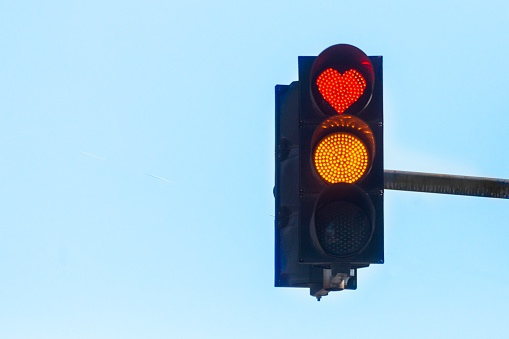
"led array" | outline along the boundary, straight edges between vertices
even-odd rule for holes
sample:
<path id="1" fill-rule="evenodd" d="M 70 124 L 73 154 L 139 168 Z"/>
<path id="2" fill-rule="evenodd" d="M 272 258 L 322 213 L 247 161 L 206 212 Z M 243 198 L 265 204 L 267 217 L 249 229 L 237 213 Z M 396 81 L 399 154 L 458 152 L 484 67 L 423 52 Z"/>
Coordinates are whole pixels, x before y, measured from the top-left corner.
<path id="1" fill-rule="evenodd" d="M 316 148 L 314 154 L 314 161 L 315 167 L 320 176 L 326 181 L 330 183 L 336 183 L 340 182 L 353 183 L 360 179 L 366 171 L 368 166 L 368 152 L 366 147 L 360 139 L 350 134 L 344 133 L 337 133 L 329 135 L 322 139 Z"/>
<path id="2" fill-rule="evenodd" d="M 366 86 L 366 82 L 363 76 L 358 71 L 351 69 L 341 74 L 336 69 L 329 68 L 320 74 L 317 79 L 316 83 L 321 94 L 326 101 L 340 114 L 342 113 L 355 102 L 356 102 L 363 93 Z"/>

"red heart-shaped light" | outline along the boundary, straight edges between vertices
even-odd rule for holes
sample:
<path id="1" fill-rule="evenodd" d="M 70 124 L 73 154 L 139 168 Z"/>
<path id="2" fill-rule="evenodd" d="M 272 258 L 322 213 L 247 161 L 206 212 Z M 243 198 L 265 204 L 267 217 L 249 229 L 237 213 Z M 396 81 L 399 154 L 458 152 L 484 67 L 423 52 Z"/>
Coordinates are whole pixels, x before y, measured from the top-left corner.
<path id="1" fill-rule="evenodd" d="M 320 93 L 327 102 L 340 114 L 341 114 L 349 107 L 358 100 L 363 93 L 366 86 L 366 82 L 363 76 L 358 71 L 351 69 L 341 74 L 336 69 L 329 68 L 320 74 L 316 82 Z"/>

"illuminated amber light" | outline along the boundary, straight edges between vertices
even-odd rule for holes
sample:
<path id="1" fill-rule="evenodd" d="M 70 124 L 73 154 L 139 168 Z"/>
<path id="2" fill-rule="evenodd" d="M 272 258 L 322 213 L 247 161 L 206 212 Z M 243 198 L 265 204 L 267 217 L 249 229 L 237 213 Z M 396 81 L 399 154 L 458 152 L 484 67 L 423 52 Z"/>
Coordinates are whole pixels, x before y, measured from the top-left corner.
<path id="1" fill-rule="evenodd" d="M 341 74 L 336 69 L 329 68 L 319 75 L 316 82 L 320 93 L 327 102 L 340 114 L 341 114 L 349 107 L 358 100 L 363 93 L 366 87 L 366 81 L 362 75 L 358 71 L 351 69 Z"/>
<path id="2" fill-rule="evenodd" d="M 368 166 L 368 152 L 366 146 L 360 139 L 353 135 L 345 133 L 336 133 L 327 136 L 321 140 L 314 152 L 314 161 L 315 167 L 320 176 L 326 181 L 330 183 L 336 183 L 340 182 L 353 183 L 360 179 L 366 171 Z"/>

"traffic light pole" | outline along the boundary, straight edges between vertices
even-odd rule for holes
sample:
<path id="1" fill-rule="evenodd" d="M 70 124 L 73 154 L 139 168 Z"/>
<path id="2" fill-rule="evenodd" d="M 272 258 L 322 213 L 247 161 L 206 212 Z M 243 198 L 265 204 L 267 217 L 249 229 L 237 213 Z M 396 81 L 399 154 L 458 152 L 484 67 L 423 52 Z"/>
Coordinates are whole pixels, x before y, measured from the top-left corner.
<path id="1" fill-rule="evenodd" d="M 388 170 L 384 170 L 384 189 L 422 192 L 473 196 L 509 199 L 509 180 L 492 178 L 449 175 Z"/>

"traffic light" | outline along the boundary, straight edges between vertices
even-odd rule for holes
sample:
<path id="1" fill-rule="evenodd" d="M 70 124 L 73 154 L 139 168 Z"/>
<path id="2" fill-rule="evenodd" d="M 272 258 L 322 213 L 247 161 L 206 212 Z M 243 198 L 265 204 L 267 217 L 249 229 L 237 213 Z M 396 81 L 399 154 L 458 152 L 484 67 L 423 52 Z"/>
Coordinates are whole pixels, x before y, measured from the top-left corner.
<path id="1" fill-rule="evenodd" d="M 309 287 L 311 294 L 319 299 L 330 291 L 357 288 L 357 269 L 384 261 L 383 240 L 383 104 L 382 56 L 368 57 L 359 49 L 350 45 L 341 44 L 329 47 L 317 57 L 299 57 L 299 80 L 291 85 L 276 85 L 276 157 L 274 194 L 276 202 L 275 235 L 275 286 L 288 287 Z"/>

